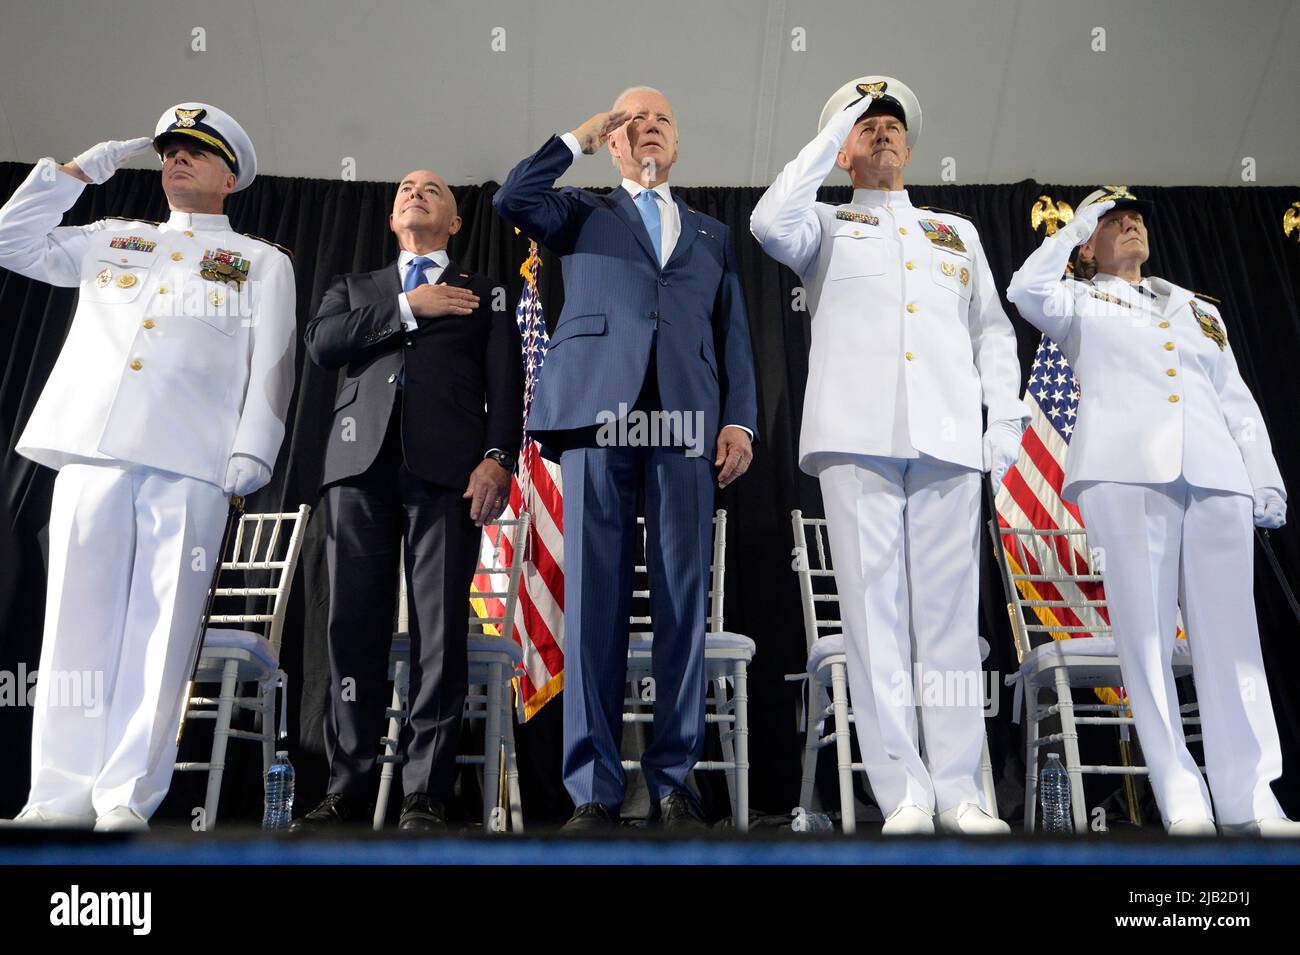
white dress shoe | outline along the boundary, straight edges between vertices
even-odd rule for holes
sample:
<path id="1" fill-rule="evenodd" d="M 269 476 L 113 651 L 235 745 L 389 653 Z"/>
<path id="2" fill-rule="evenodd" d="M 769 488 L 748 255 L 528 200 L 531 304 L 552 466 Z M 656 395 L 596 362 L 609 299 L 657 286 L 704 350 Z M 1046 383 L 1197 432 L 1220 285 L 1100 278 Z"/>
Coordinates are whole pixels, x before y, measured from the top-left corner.
<path id="1" fill-rule="evenodd" d="M 1236 824 L 1220 824 L 1220 830 L 1224 835 L 1272 838 L 1300 838 L 1300 823 L 1286 818 L 1264 818 Z"/>
<path id="2" fill-rule="evenodd" d="M 39 808 L 29 808 L 20 812 L 18 816 L 11 820 L 0 820 L 0 827 L 19 828 L 84 829 L 90 828 L 94 822 L 94 818 L 67 813 L 56 812 Z"/>
<path id="3" fill-rule="evenodd" d="M 882 830 L 883 835 L 913 835 L 934 833 L 933 812 L 913 804 L 907 804 L 898 807 L 885 818 Z"/>
<path id="4" fill-rule="evenodd" d="M 94 831 L 102 832 L 149 831 L 148 821 L 139 813 L 128 807 L 117 807 L 98 817 L 94 825 Z"/>
<path id="5" fill-rule="evenodd" d="M 1010 834 L 1010 827 L 1006 822 L 990 814 L 982 807 L 973 803 L 962 803 L 941 813 L 938 818 L 939 829 L 945 832 L 972 835 L 991 835 Z"/>
<path id="6" fill-rule="evenodd" d="M 1184 818 L 1174 820 L 1166 827 L 1168 835 L 1180 837 L 1211 837 L 1216 835 L 1217 831 L 1214 822 L 1208 819 Z"/>

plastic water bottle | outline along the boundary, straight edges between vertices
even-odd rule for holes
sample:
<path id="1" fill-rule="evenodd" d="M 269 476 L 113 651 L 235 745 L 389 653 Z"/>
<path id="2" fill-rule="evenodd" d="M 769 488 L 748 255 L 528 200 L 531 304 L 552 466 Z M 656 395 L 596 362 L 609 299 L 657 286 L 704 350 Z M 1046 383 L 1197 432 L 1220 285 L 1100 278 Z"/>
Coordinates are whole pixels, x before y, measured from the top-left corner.
<path id="1" fill-rule="evenodd" d="M 1056 753 L 1049 753 L 1047 762 L 1040 773 L 1039 787 L 1042 815 L 1042 832 L 1049 834 L 1069 834 L 1073 832 L 1073 820 L 1070 803 L 1070 785 L 1067 772 Z"/>
<path id="2" fill-rule="evenodd" d="M 294 796 L 295 773 L 286 751 L 277 751 L 275 759 L 265 776 L 265 810 L 262 828 L 269 830 L 287 830 L 292 819 Z"/>
<path id="3" fill-rule="evenodd" d="M 796 807 L 793 812 L 791 830 L 795 832 L 825 833 L 834 832 L 833 823 L 827 814 L 819 812 L 810 812 L 801 807 Z"/>

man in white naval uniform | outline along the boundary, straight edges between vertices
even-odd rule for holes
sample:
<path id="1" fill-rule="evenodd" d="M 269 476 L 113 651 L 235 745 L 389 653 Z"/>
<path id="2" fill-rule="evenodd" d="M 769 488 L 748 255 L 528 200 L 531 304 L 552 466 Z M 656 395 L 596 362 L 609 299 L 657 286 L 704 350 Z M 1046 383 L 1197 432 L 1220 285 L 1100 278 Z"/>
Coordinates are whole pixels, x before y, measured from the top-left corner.
<path id="1" fill-rule="evenodd" d="M 231 116 L 203 103 L 183 103 L 162 115 L 153 138 L 99 144 L 65 165 L 43 158 L 0 211 L 0 266 L 53 285 L 79 288 L 78 306 L 62 350 L 15 450 L 57 471 L 51 507 L 47 605 L 34 708 L 31 789 L 18 824 L 121 829 L 142 829 L 169 789 L 187 672 L 232 494 L 248 494 L 267 483 L 282 441 L 294 374 L 296 332 L 293 264 L 277 246 L 234 232 L 222 211 L 225 195 L 248 186 L 257 171 L 252 143 Z M 89 182 L 103 183 L 130 157 L 154 147 L 162 158 L 162 184 L 172 212 L 165 224 L 107 218 L 85 226 L 58 225 Z M 59 699 L 69 675 L 87 674 L 103 692 L 91 707 Z"/>
<path id="2" fill-rule="evenodd" d="M 1102 552 L 1101 571 L 1123 678 L 1156 801 L 1170 835 L 1215 835 L 1215 819 L 1226 834 L 1300 837 L 1300 823 L 1286 819 L 1269 783 L 1282 774 L 1281 750 L 1258 634 L 1253 591 L 1253 524 L 1272 529 L 1285 523 L 1286 492 L 1260 409 L 1240 375 L 1220 310 L 1212 300 L 1156 276 L 1143 277 L 1153 205 L 1120 187 L 1107 187 L 1084 198 L 1070 224 L 1045 240 L 1011 279 L 1007 295 L 1024 317 L 1058 344 L 1079 378 L 1081 396 L 1061 494 L 1079 505 L 1092 550 Z M 1191 654 L 1208 786 L 1186 744 L 1171 661 L 1180 604 Z M 1076 245 L 1080 262 L 1071 278 L 1062 277 Z"/>
<path id="3" fill-rule="evenodd" d="M 813 318 L 810 363 L 800 442 L 800 467 L 820 479 L 844 627 L 850 689 L 863 761 L 888 834 L 934 832 L 936 812 L 942 830 L 977 834 L 1010 831 L 980 804 L 978 777 L 984 733 L 978 636 L 978 535 L 982 469 L 999 482 L 1017 452 L 1027 410 L 1017 396 L 1020 375 L 1013 329 L 1002 308 L 974 225 L 960 216 L 912 207 L 902 177 L 921 126 L 921 108 L 910 88 L 890 77 L 869 76 L 848 83 L 833 95 L 822 112 L 818 134 L 781 173 L 754 209 L 750 229 L 769 255 L 793 269 L 805 284 Z M 838 207 L 816 202 L 817 189 L 835 165 L 849 172 L 855 189 L 851 203 Z M 989 427 L 981 442 L 981 401 L 988 409 Z"/>

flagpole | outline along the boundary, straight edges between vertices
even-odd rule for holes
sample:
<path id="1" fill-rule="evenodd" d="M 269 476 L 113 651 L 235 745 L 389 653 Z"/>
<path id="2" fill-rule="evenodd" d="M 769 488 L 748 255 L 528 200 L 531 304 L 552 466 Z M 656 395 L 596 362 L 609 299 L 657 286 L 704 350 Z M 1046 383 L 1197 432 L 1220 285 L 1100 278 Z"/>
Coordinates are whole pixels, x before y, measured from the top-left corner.
<path id="1" fill-rule="evenodd" d="M 1300 622 L 1300 604 L 1285 575 L 1271 544 L 1270 536 L 1267 530 L 1256 527 L 1255 534 L 1265 555 L 1297 621 Z"/>

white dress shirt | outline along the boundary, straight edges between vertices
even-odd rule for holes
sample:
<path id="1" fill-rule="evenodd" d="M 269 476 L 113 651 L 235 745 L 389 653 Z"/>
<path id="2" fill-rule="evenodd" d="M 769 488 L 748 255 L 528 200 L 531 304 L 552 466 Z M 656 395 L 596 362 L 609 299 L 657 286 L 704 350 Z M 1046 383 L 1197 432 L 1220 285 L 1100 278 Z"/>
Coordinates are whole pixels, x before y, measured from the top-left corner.
<path id="1" fill-rule="evenodd" d="M 448 264 L 450 259 L 444 248 L 424 255 L 433 263 L 426 267 L 424 272 L 429 284 L 435 284 Z M 405 291 L 398 295 L 402 324 L 407 331 L 415 331 L 418 325 Z M 407 250 L 400 250 L 398 268 L 400 281 L 404 285 L 411 262 L 418 254 Z"/>
<path id="2" fill-rule="evenodd" d="M 661 267 L 668 262 L 680 236 L 681 227 L 680 214 L 671 195 L 669 184 L 665 181 L 652 189 L 658 197 L 661 230 L 660 239 L 661 256 L 660 261 Z M 635 203 L 637 196 L 647 188 L 635 181 L 625 178 L 620 183 Z M 582 153 L 576 137 L 570 132 L 561 136 L 576 157 Z"/>
<path id="3" fill-rule="evenodd" d="M 660 217 L 660 233 L 661 254 L 660 267 L 664 266 L 670 258 L 680 236 L 681 227 L 679 210 L 671 197 L 669 184 L 665 181 L 651 190 L 656 194 Z M 641 193 L 647 191 L 645 186 L 624 177 L 621 184 L 633 200 L 634 204 Z"/>

